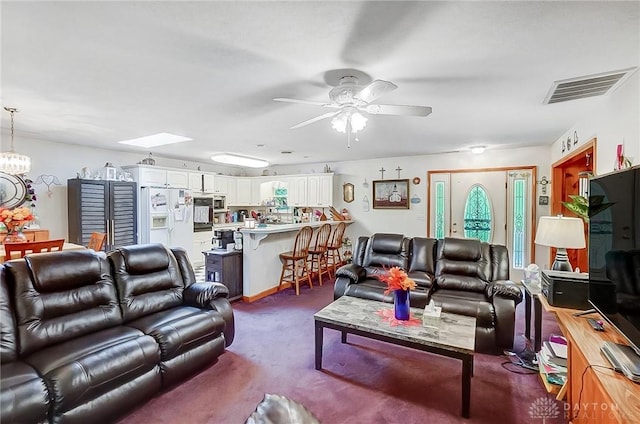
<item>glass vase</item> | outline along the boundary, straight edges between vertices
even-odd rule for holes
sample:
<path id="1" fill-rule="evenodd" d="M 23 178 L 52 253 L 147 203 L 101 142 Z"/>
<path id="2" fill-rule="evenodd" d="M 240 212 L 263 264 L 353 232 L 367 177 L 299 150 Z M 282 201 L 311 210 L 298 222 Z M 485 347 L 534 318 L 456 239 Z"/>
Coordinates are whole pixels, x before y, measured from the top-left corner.
<path id="1" fill-rule="evenodd" d="M 410 290 L 394 290 L 394 315 L 397 320 L 409 320 L 410 316 Z"/>
<path id="2" fill-rule="evenodd" d="M 3 241 L 3 243 L 16 243 L 27 242 L 27 239 L 21 229 L 16 229 L 9 232 L 8 232 Z"/>

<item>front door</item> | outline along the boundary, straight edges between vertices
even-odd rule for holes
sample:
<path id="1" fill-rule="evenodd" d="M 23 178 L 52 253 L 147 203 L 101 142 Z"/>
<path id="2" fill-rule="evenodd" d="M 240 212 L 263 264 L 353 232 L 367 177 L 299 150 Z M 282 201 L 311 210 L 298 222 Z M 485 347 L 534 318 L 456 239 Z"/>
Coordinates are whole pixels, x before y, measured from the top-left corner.
<path id="1" fill-rule="evenodd" d="M 430 172 L 429 215 L 429 236 L 439 238 L 447 237 L 476 238 L 491 244 L 505 245 L 509 251 L 510 261 L 510 274 L 512 279 L 519 278 L 522 274 L 522 269 L 530 263 L 531 217 L 531 195 L 533 180 L 531 170 L 517 170 L 502 169 L 498 170 L 478 171 Z"/>

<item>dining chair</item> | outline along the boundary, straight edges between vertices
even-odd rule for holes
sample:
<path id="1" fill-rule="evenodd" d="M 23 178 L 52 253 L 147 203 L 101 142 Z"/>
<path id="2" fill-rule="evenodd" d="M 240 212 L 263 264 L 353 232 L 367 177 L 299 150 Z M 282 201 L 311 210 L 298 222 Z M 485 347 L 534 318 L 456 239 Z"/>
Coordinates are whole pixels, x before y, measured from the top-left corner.
<path id="1" fill-rule="evenodd" d="M 314 246 L 313 248 L 309 249 L 309 259 L 308 257 L 310 273 L 313 275 L 317 274 L 319 284 L 321 287 L 323 282 L 322 277 L 324 273 L 330 276 L 327 264 L 327 258 L 329 238 L 331 231 L 331 225 L 325 222 L 318 230 L 316 234 Z"/>
<path id="2" fill-rule="evenodd" d="M 28 254 L 33 253 L 60 251 L 63 249 L 64 239 L 55 239 L 51 240 L 37 241 L 30 242 L 8 243 L 4 243 L 5 255 L 5 261 L 17 258 L 21 258 Z M 15 254 L 19 252 L 19 256 Z"/>
<path id="3" fill-rule="evenodd" d="M 341 266 L 343 261 L 341 253 L 341 248 L 342 246 L 344 233 L 346 229 L 346 224 L 343 222 L 339 222 L 335 227 L 333 231 L 328 245 L 327 260 L 327 266 L 329 273 L 330 278 L 334 278 L 337 267 Z"/>
<path id="4" fill-rule="evenodd" d="M 293 250 L 278 254 L 282 264 L 282 268 L 277 291 L 279 291 L 283 283 L 288 282 L 295 287 L 296 295 L 299 295 L 299 284 L 302 279 L 307 279 L 310 289 L 312 286 L 310 271 L 307 265 L 307 260 L 309 253 L 309 247 L 313 233 L 312 227 L 308 226 L 304 226 L 298 232 L 295 238 Z"/>
<path id="5" fill-rule="evenodd" d="M 95 251 L 101 251 L 106 240 L 107 234 L 98 232 L 93 232 L 91 235 L 89 242 L 87 246 L 88 249 L 92 249 Z"/>

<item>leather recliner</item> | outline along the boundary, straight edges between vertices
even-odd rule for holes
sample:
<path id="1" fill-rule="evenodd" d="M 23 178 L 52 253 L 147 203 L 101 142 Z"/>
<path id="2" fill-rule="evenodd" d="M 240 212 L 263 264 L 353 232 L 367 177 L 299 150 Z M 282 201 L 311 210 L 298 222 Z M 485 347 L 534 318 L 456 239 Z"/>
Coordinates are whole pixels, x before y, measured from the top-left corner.
<path id="1" fill-rule="evenodd" d="M 66 251 L 29 255 L 0 266 L 0 312 L 2 320 L 1 351 L 2 367 L 0 401 L 2 405 L 1 422 L 111 422 L 153 396 L 157 392 L 216 359 L 233 340 L 233 315 L 227 298 L 228 292 L 223 284 L 196 282 L 185 251 L 152 244 L 121 248 L 109 254 L 91 251 Z"/>
<path id="2" fill-rule="evenodd" d="M 504 246 L 487 244 L 474 239 L 447 238 L 439 240 L 428 238 L 407 238 L 402 235 L 378 233 L 368 237 L 360 237 L 356 242 L 352 264 L 345 265 L 336 272 L 336 281 L 334 289 L 334 299 L 346 295 L 387 302 L 393 302 L 392 295 L 384 295 L 386 284 L 378 280 L 378 276 L 390 267 L 397 266 L 404 269 L 417 286 L 410 294 L 411 307 L 424 308 L 431 298 L 443 311 L 476 317 L 476 351 L 486 353 L 500 353 L 505 349 L 512 349 L 515 329 L 515 307 L 523 299 L 519 286 L 509 281 L 509 265 L 508 252 Z"/>

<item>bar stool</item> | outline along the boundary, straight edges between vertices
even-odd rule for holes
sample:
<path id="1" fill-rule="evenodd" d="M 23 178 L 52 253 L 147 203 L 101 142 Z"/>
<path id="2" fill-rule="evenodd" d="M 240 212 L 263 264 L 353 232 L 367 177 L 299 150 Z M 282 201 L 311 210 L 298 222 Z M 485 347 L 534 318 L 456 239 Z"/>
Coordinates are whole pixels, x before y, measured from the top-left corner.
<path id="1" fill-rule="evenodd" d="M 326 274 L 330 276 L 327 266 L 327 257 L 329 237 L 331 232 L 331 225 L 325 222 L 319 229 L 316 234 L 314 247 L 309 250 L 310 272 L 313 274 L 317 273 L 318 277 L 319 285 L 322 286 L 322 275 Z"/>
<path id="2" fill-rule="evenodd" d="M 293 251 L 282 252 L 278 255 L 282 263 L 282 269 L 277 291 L 279 291 L 283 282 L 288 282 L 295 287 L 296 295 L 299 295 L 299 284 L 301 279 L 306 278 L 311 289 L 312 283 L 309 269 L 307 265 L 307 260 L 309 253 L 309 247 L 313 233 L 313 229 L 309 226 L 305 226 L 298 231 L 295 239 Z"/>
<path id="3" fill-rule="evenodd" d="M 334 278 L 336 269 L 338 267 L 342 264 L 342 257 L 340 249 L 341 249 L 343 240 L 344 233 L 346 229 L 346 225 L 344 222 L 340 222 L 334 229 L 328 246 L 327 261 L 327 266 L 329 273 L 330 278 Z"/>

